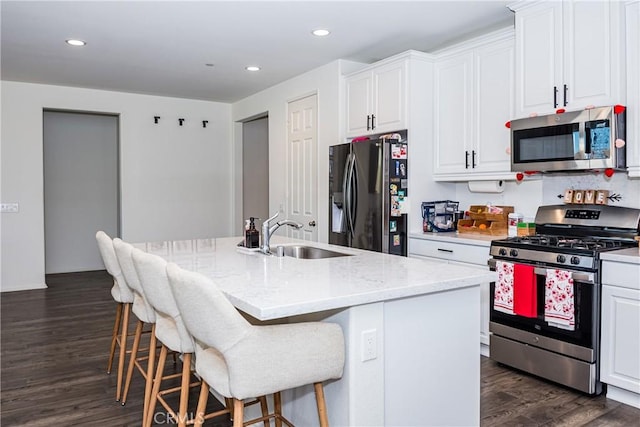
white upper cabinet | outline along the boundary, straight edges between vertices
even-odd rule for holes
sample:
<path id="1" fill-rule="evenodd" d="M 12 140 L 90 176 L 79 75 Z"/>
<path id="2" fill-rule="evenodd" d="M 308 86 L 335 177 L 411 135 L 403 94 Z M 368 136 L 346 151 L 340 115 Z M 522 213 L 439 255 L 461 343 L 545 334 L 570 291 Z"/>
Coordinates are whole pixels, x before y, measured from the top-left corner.
<path id="1" fill-rule="evenodd" d="M 514 179 L 515 175 L 510 170 L 510 156 L 508 150 L 510 142 L 510 132 L 504 125 L 514 116 L 514 43 L 512 30 L 503 30 L 439 53 L 434 68 L 434 179 L 440 181 Z"/>
<path id="2" fill-rule="evenodd" d="M 473 110 L 473 52 L 468 52 L 443 60 L 437 60 L 434 69 L 434 97 L 435 106 L 434 110 L 435 138 L 435 174 L 445 174 L 465 172 L 471 165 L 472 145 L 471 141 L 472 135 L 471 127 Z"/>
<path id="3" fill-rule="evenodd" d="M 630 177 L 640 177 L 640 1 L 627 1 L 626 8 L 626 59 L 627 73 L 626 77 L 627 87 L 627 95 L 626 104 L 628 108 L 626 112 L 627 116 L 627 133 L 626 137 L 627 145 L 627 161 L 628 173 Z"/>
<path id="4" fill-rule="evenodd" d="M 510 39 L 493 43 L 477 48 L 475 52 L 475 82 L 474 86 L 476 93 L 474 122 L 475 136 L 475 156 L 473 173 L 510 172 L 510 130 L 504 125 L 514 117 L 514 100 L 515 84 L 514 63 L 515 59 L 514 40 Z"/>
<path id="5" fill-rule="evenodd" d="M 347 122 L 346 136 L 351 137 L 397 130 L 406 129 L 407 91 L 407 62 L 404 58 L 379 65 L 351 75 L 346 78 L 346 100 Z"/>
<path id="6" fill-rule="evenodd" d="M 520 2 L 510 7 L 516 12 L 515 22 L 516 34 L 516 117 L 526 117 L 533 113 L 548 113 L 560 108 L 575 110 L 591 105 L 599 106 L 623 103 L 624 58 L 622 51 L 624 45 L 621 39 L 622 13 L 620 1 L 544 1 L 540 2 Z"/>

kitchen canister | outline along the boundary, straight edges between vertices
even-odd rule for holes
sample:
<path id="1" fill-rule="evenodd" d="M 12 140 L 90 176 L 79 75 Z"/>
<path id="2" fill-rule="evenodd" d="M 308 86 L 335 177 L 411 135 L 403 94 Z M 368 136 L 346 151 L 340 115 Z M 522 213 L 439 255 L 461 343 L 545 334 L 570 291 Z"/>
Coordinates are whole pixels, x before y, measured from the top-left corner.
<path id="1" fill-rule="evenodd" d="M 517 228 L 519 223 L 523 222 L 523 215 L 518 213 L 509 213 L 508 216 L 508 236 L 512 237 L 517 236 L 518 229 Z"/>

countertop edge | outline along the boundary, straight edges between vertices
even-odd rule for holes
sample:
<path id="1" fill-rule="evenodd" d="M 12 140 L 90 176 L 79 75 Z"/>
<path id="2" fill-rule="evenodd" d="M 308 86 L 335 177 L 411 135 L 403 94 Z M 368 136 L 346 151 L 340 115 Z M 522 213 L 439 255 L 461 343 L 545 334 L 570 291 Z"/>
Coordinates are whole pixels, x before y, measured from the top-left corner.
<path id="1" fill-rule="evenodd" d="M 324 301 L 313 301 L 306 303 L 298 303 L 287 306 L 281 306 L 270 308 L 262 308 L 249 304 L 243 300 L 223 291 L 229 300 L 239 309 L 260 321 L 266 321 L 275 319 L 334 310 L 342 310 L 357 306 L 439 293 L 474 287 L 478 287 L 483 283 L 497 280 L 497 273 L 489 271 L 480 271 L 479 274 L 467 277 L 463 279 L 458 278 L 440 282 L 414 286 L 410 288 L 403 287 L 366 294 L 352 295 L 336 298 L 330 298 Z"/>
<path id="2" fill-rule="evenodd" d="M 622 262 L 632 264 L 640 264 L 640 249 L 633 247 L 632 248 L 628 248 L 614 251 L 604 252 L 600 255 L 600 259 L 604 261 Z"/>

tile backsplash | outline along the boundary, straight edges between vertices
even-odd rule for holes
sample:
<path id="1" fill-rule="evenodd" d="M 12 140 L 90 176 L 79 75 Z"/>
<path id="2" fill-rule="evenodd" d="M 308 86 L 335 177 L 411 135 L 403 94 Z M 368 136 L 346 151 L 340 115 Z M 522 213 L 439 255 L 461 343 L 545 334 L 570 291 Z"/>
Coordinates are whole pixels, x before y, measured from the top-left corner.
<path id="1" fill-rule="evenodd" d="M 582 174 L 568 173 L 566 174 L 556 174 L 543 176 L 542 184 L 543 182 L 542 191 L 543 197 L 542 204 L 548 204 L 561 203 L 562 199 L 557 198 L 557 195 L 564 194 L 565 189 L 585 190 L 589 189 L 602 190 L 608 190 L 610 194 L 619 194 L 621 197 L 619 201 L 608 200 L 610 205 L 636 208 L 640 209 L 640 180 L 636 179 L 629 179 L 625 173 L 615 173 L 611 178 L 607 178 L 602 174 Z"/>
<path id="2" fill-rule="evenodd" d="M 506 182 L 504 193 L 470 193 L 466 182 L 456 184 L 456 198 L 460 203 L 461 208 L 465 209 L 470 205 L 491 203 L 497 205 L 503 205 L 514 206 L 516 212 L 522 213 L 526 221 L 534 218 L 539 205 L 563 204 L 563 199 L 556 196 L 563 195 L 566 189 L 584 190 L 588 189 L 607 190 L 611 193 L 622 195 L 619 201 L 609 201 L 609 205 L 629 207 L 640 209 L 640 179 L 629 179 L 626 174 L 618 172 L 610 178 L 605 177 L 603 173 L 559 173 L 547 174 L 520 182 L 510 181 Z"/>

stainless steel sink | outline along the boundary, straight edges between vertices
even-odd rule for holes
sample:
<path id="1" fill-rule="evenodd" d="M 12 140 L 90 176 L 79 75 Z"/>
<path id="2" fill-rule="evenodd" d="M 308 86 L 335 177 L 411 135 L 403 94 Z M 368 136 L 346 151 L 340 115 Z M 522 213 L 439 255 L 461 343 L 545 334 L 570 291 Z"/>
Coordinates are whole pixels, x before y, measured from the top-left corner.
<path id="1" fill-rule="evenodd" d="M 295 245 L 293 246 L 284 246 L 284 255 L 300 259 L 318 259 L 338 257 L 351 256 L 351 254 L 344 253 L 310 246 Z"/>

